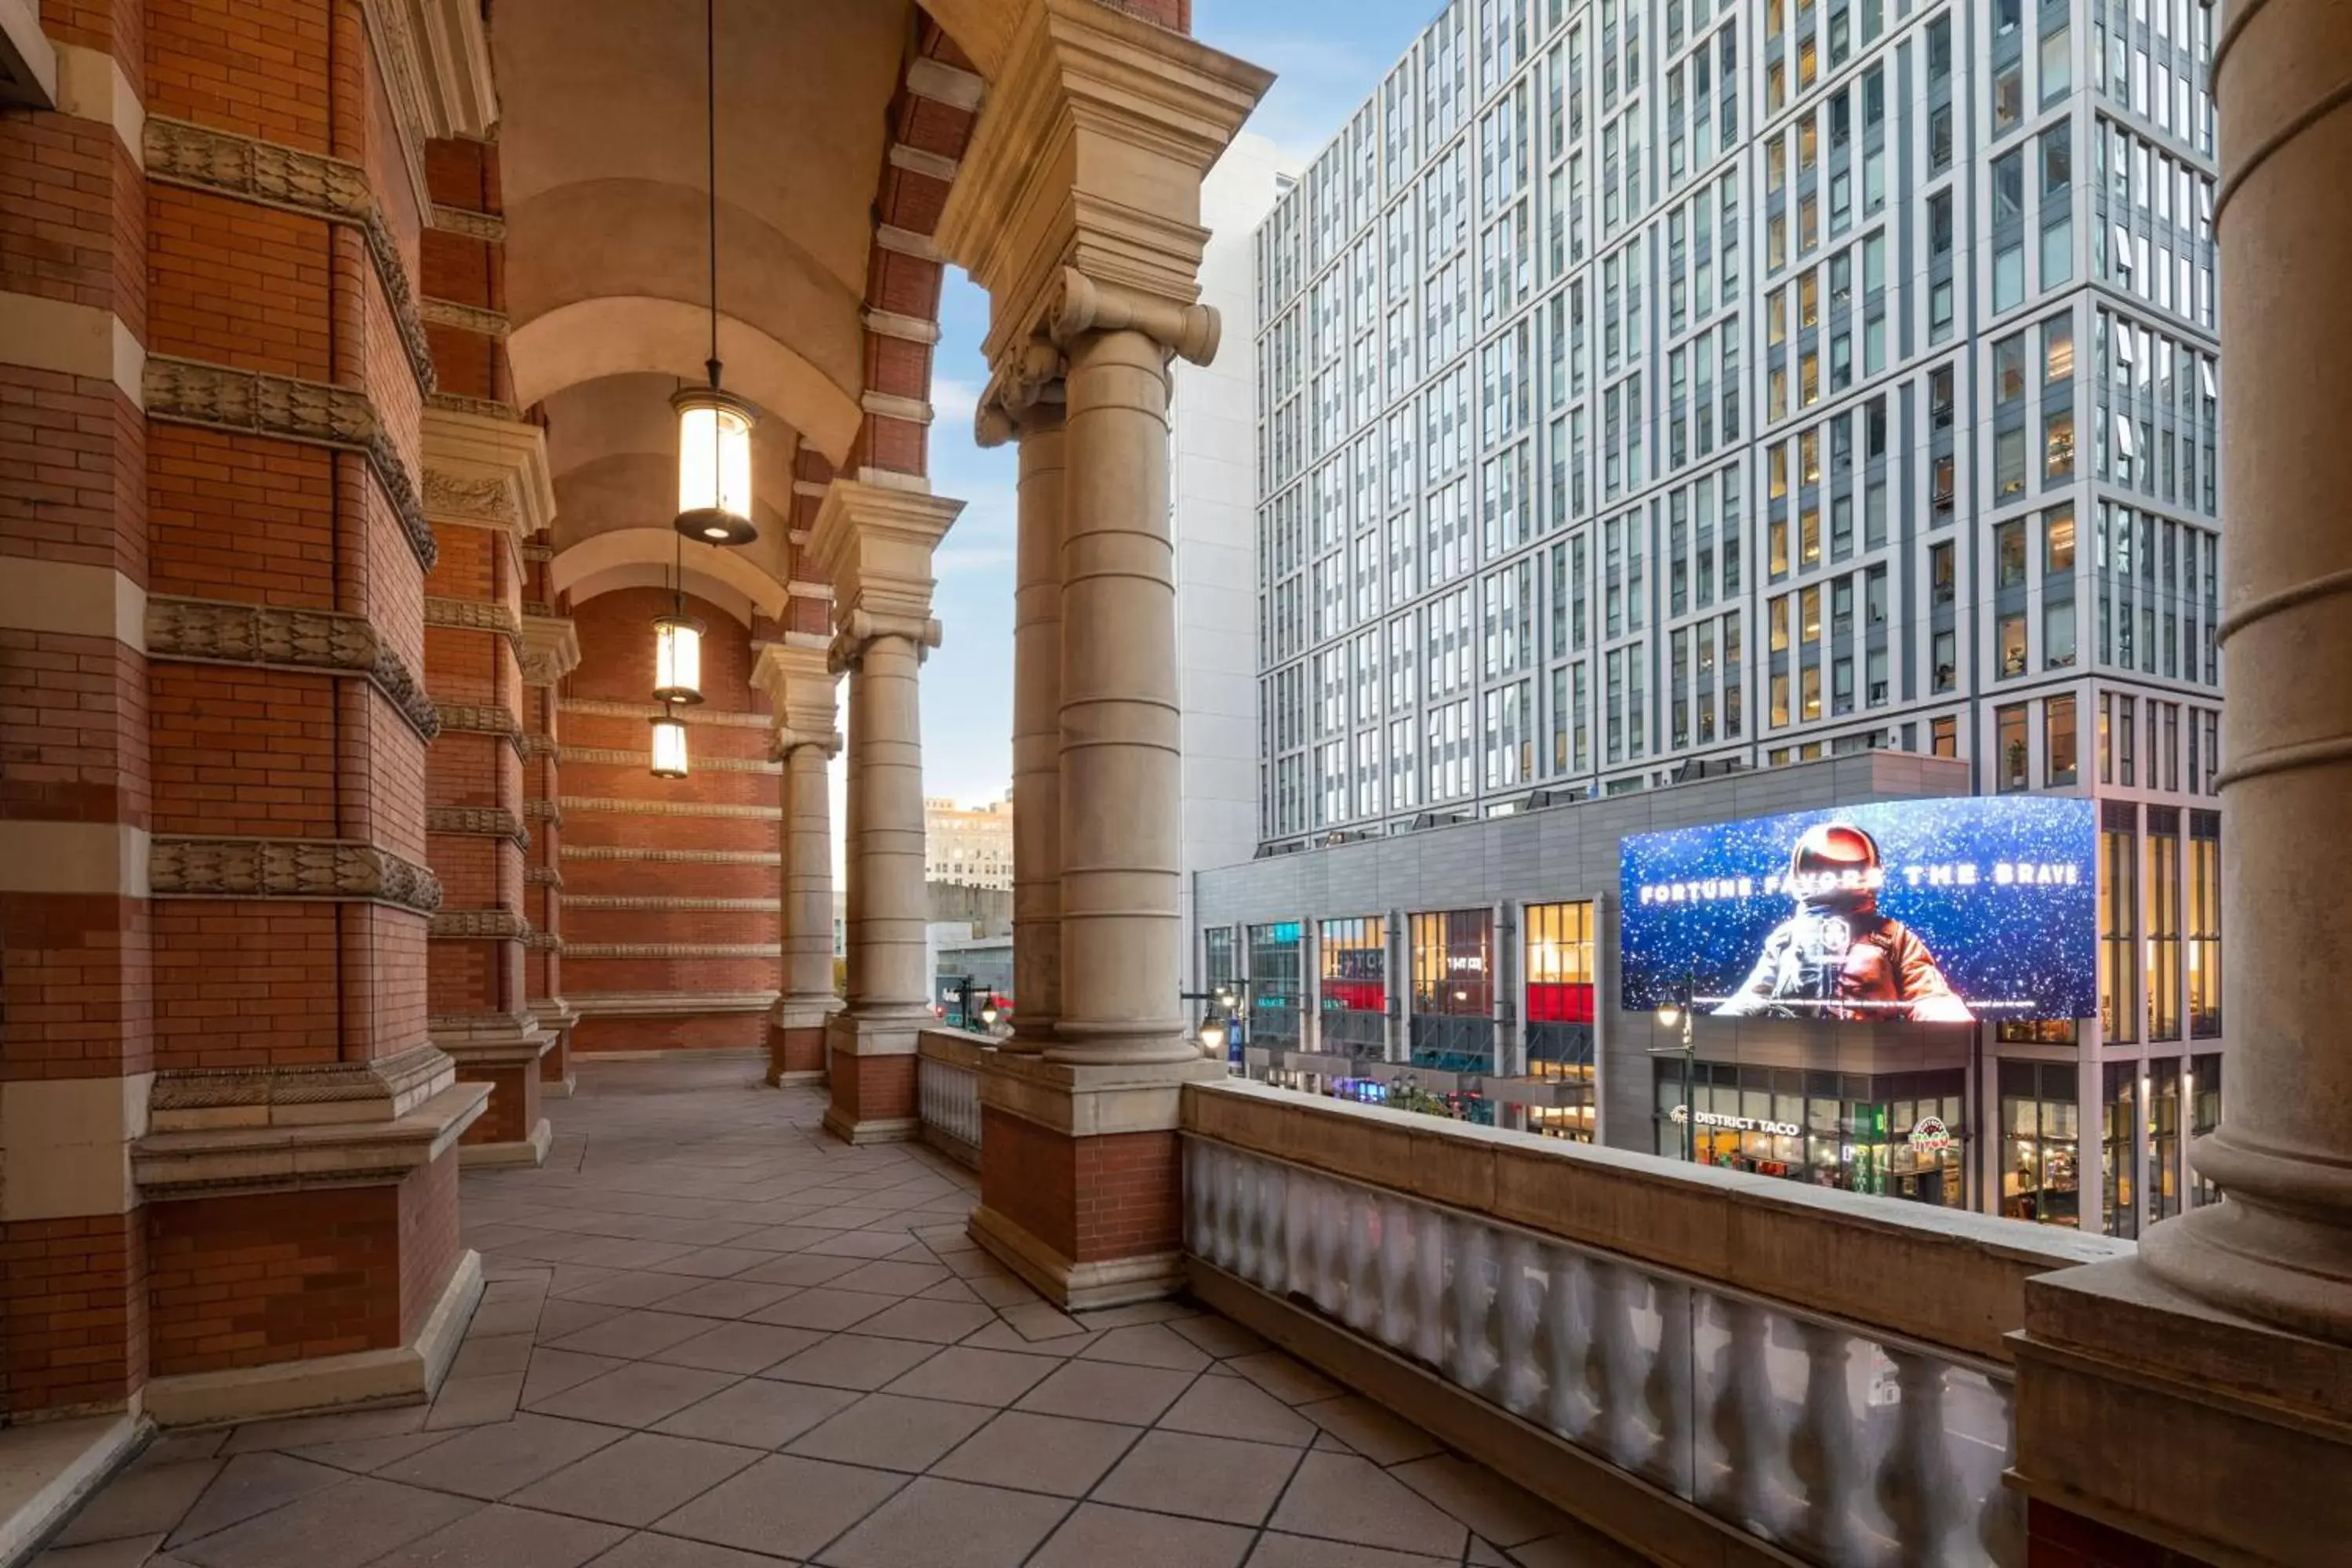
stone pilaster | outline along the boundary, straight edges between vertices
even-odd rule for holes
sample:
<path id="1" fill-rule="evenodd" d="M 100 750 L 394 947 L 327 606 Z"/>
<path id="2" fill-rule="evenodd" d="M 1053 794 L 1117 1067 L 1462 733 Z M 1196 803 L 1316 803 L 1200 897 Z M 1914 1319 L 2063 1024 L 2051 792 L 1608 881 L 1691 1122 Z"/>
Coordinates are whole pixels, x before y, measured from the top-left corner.
<path id="1" fill-rule="evenodd" d="M 919 671 L 924 652 L 940 643 L 940 626 L 930 616 L 931 553 L 963 503 L 909 490 L 836 479 L 820 510 L 809 547 L 835 584 L 830 668 L 848 673 L 848 1000 L 827 1025 L 831 1104 L 826 1127 L 851 1142 L 906 1139 L 917 1131 L 915 1067 L 919 1031 L 931 1020 L 923 931 L 927 918 Z"/>
<path id="2" fill-rule="evenodd" d="M 2222 1201 L 2153 1226 L 2134 1258 L 2053 1274 L 2030 1283 L 2019 1363 L 2015 1479 L 2042 1510 L 2064 1510 L 2159 1548 L 2219 1563 L 2341 1562 L 2352 1532 L 2352 1170 L 2342 1131 L 2352 1115 L 2352 1061 L 2340 979 L 2352 954 L 2352 918 L 2340 895 L 2352 875 L 2352 843 L 2340 829 L 2352 783 L 2352 521 L 2344 506 L 2352 471 L 2335 369 L 2352 350 L 2352 312 L 2341 283 L 2352 262 L 2352 216 L 2339 197 L 2352 146 L 2342 84 L 2352 71 L 2352 9 L 2307 0 L 2227 0 L 2214 22 L 2222 177 L 2216 205 L 2229 391 L 2222 455 L 2230 523 L 2223 606 L 2226 833 L 2224 1005 L 2232 1041 L 2221 1129 L 2192 1147 L 2191 1163 L 2222 1188 Z M 2170 1434 L 2166 1441 L 2116 1444 L 2121 1432 Z"/>
<path id="3" fill-rule="evenodd" d="M 525 856 L 523 912 L 531 931 L 526 941 L 525 998 L 533 1018 L 554 1040 L 539 1064 L 542 1097 L 568 1098 L 577 1086 L 571 1057 L 572 1036 L 580 1016 L 563 994 L 562 974 L 562 937 L 561 847 L 563 828 L 560 776 L 560 683 L 581 661 L 576 625 L 567 616 L 546 614 L 547 546 L 527 543 L 522 552 L 525 578 L 522 638 L 525 816 L 532 833 Z"/>
<path id="4" fill-rule="evenodd" d="M 752 679 L 768 693 L 776 721 L 772 752 L 784 769 L 779 844 L 782 859 L 783 983 L 768 1030 L 768 1084 L 819 1081 L 824 1077 L 826 1025 L 842 1005 L 833 982 L 832 848 L 829 763 L 842 749 L 837 723 L 836 675 L 829 667 L 826 639 L 808 634 L 788 633 L 762 651 Z"/>
<path id="5" fill-rule="evenodd" d="M 1176 1120 L 1181 1083 L 1223 1073 L 1189 1043 L 1181 999 L 1180 777 L 1173 563 L 1169 515 L 1167 362 L 1172 353 L 1206 363 L 1217 349 L 1218 318 L 1198 301 L 1200 181 L 1271 79 L 1262 71 L 1133 16 L 1081 0 L 1040 0 L 1010 40 L 939 232 L 942 246 L 992 293 L 991 379 L 983 419 L 1005 422 L 1050 397 L 1035 384 L 1058 377 L 1066 416 L 1058 451 L 1024 448 L 1023 583 L 1029 584 L 1033 487 L 1041 527 L 1050 490 L 1061 491 L 1055 831 L 1058 993 L 1052 1036 L 1041 1056 L 1000 1050 L 983 1071 L 983 1200 L 971 1223 L 974 1237 L 1046 1295 L 1069 1305 L 1105 1305 L 1167 1293 L 1180 1284 L 1181 1159 Z M 1029 787 L 1016 780 L 1016 815 Z"/>

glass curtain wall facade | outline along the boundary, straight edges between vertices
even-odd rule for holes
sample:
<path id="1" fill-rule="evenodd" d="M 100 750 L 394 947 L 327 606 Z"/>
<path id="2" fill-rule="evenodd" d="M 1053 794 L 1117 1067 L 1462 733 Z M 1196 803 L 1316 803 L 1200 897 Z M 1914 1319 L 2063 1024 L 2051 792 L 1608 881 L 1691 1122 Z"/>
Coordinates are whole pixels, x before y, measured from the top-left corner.
<path id="1" fill-rule="evenodd" d="M 1461 1074 L 1495 1073 L 1494 913 L 1489 908 L 1411 915 L 1412 980 L 1411 1059 L 1412 1066 Z"/>
<path id="2" fill-rule="evenodd" d="M 1387 999 L 1387 922 L 1380 916 L 1321 921 L 1318 942 L 1320 1041 L 1322 1049 L 1378 1060 L 1385 1054 Z"/>
<path id="3" fill-rule="evenodd" d="M 1759 766 L 1882 745 L 1969 758 L 1980 790 L 2070 788 L 2210 811 L 2218 765 L 2220 511 L 2210 12 L 2192 0 L 1454 0 L 1360 106 L 1256 234 L 1262 840 L 1272 846 L 1515 808 L 1533 789 L 1597 794 L 1651 786 L 1694 761 Z"/>

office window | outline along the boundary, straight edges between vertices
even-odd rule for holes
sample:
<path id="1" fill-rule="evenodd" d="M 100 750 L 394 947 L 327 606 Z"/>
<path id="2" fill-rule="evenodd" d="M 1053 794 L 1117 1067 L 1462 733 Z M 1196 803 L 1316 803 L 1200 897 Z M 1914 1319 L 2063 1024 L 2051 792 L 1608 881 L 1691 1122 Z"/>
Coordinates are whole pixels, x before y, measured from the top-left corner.
<path id="1" fill-rule="evenodd" d="M 2026 519 L 2016 519 L 1996 525 L 1994 531 L 1996 567 L 1996 587 L 2006 588 L 2022 586 L 2026 580 L 2027 567 Z"/>
<path id="2" fill-rule="evenodd" d="M 1996 712 L 1998 788 L 2002 793 L 2022 791 L 2030 787 L 2027 710 L 2023 704 L 2002 707 Z"/>
<path id="3" fill-rule="evenodd" d="M 2043 633 L 2044 664 L 2046 668 L 2072 668 L 2076 662 L 2076 621 L 2074 599 L 2045 599 L 2043 606 Z"/>
<path id="4" fill-rule="evenodd" d="M 2079 1090 L 2073 1064 L 2001 1061 L 1999 1068 L 2002 1142 L 2000 1212 L 2005 1217 L 2072 1226 L 2077 1223 L 2079 1209 Z"/>
<path id="5" fill-rule="evenodd" d="M 1958 731 L 1957 720 L 1948 716 L 1933 719 L 1930 724 L 1930 752 L 1935 756 L 1950 758 L 1958 755 L 1957 737 Z"/>
<path id="6" fill-rule="evenodd" d="M 2071 786 L 2079 781 L 2075 699 L 2072 695 L 2049 699 L 2044 710 L 2045 784 L 2051 787 Z"/>
<path id="7" fill-rule="evenodd" d="M 2137 1063 L 2108 1063 L 2102 1068 L 2103 1227 L 2106 1235 L 2129 1239 L 2139 1236 L 2138 1170 L 2139 1068 Z"/>
<path id="8" fill-rule="evenodd" d="M 2191 810 L 2189 815 L 2187 912 L 2188 939 L 2186 947 L 2189 1024 L 2192 1037 L 2216 1037 L 2221 1033 L 2221 926 L 2220 829 L 2219 813 Z"/>
<path id="9" fill-rule="evenodd" d="M 2149 1041 L 2179 1040 L 2181 1034 L 2181 842 L 2179 831 L 2179 807 L 2151 807 L 2148 811 L 2147 837 L 2147 1009 Z"/>
<path id="10" fill-rule="evenodd" d="M 2137 807 L 2129 802 L 2103 801 L 2099 896 L 2101 933 L 2100 980 L 2101 1022 L 2108 1040 L 2129 1043 L 2139 1037 L 2135 994 L 2138 938 Z"/>

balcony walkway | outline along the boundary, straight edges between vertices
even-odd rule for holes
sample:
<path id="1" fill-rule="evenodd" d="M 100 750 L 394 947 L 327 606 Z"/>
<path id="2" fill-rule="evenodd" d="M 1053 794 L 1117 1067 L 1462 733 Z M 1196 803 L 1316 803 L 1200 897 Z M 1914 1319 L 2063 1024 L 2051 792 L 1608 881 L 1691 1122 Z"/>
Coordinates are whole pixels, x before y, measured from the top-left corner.
<path id="1" fill-rule="evenodd" d="M 436 1404 L 167 1434 L 93 1500 L 37 1562 L 46 1568 L 768 1568 L 796 1562 L 863 1568 L 1430 1568 L 1445 1563 L 1620 1567 L 1633 1561 L 1528 1496 L 1214 1315 L 1168 1303 L 1066 1317 L 974 1249 L 963 1233 L 976 1185 L 970 1173 L 920 1145 L 846 1147 L 819 1131 L 820 1093 L 761 1089 L 749 1059 L 583 1064 L 577 1098 L 551 1105 L 558 1139 L 545 1169 L 464 1176 L 465 1239 L 483 1253 L 489 1287 L 467 1341 Z"/>

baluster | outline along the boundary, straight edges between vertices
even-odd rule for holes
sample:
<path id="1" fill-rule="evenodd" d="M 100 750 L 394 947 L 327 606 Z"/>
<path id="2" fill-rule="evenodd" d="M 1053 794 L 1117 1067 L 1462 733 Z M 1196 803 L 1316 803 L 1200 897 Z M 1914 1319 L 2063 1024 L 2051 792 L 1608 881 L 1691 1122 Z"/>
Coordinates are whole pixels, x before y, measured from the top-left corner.
<path id="1" fill-rule="evenodd" d="M 1221 1237 L 1223 1200 L 1213 1178 L 1213 1147 L 1197 1141 L 1187 1141 L 1182 1151 L 1187 1195 L 1185 1215 L 1188 1249 L 1219 1267 L 1227 1267 Z"/>
<path id="2" fill-rule="evenodd" d="M 1232 1261 L 1226 1266 L 1242 1279 L 1254 1283 L 1259 1282 L 1257 1239 L 1258 1177 L 1257 1162 L 1228 1150 L 1220 1154 L 1227 1168 L 1226 1190 L 1230 1212 L 1228 1221 L 1231 1236 Z"/>
<path id="3" fill-rule="evenodd" d="M 1507 1409 L 1523 1416 L 1535 1417 L 1541 1396 L 1543 1377 L 1534 1344 L 1544 1305 L 1539 1248 L 1532 1237 L 1510 1231 L 1504 1243 L 1497 1292 L 1500 1322 L 1499 1400 Z"/>
<path id="4" fill-rule="evenodd" d="M 1413 1258 L 1412 1213 L 1403 1202 L 1391 1195 L 1381 1199 L 1377 1262 L 1380 1277 L 1381 1304 L 1379 1339 L 1391 1350 L 1406 1350 L 1412 1342 L 1413 1331 L 1408 1290 Z"/>
<path id="5" fill-rule="evenodd" d="M 1895 1551 L 1891 1560 L 1910 1568 L 1947 1563 L 1946 1542 L 1967 1511 L 1948 1454 L 1945 1404 L 1948 1366 L 1937 1359 L 1889 1346 L 1885 1352 L 1895 1364 L 1897 1394 L 1892 1439 L 1879 1461 L 1874 1495 L 1895 1528 Z"/>
<path id="6" fill-rule="evenodd" d="M 1658 1341 L 1643 1391 L 1652 1446 L 1643 1471 L 1683 1498 L 1691 1498 L 1694 1436 L 1692 1412 L 1693 1302 L 1689 1289 L 1678 1283 L 1654 1279 L 1649 1281 L 1649 1293 L 1658 1327 Z"/>
<path id="7" fill-rule="evenodd" d="M 2014 1393 L 2011 1384 L 1987 1380 L 1985 1419 L 2003 1438 L 1997 1461 L 1987 1461 L 1986 1473 L 1976 1489 L 1980 1498 L 1976 1510 L 1975 1535 L 1984 1561 L 2003 1568 L 2021 1568 L 2027 1559 L 2022 1496 L 2001 1483 L 2001 1474 L 2015 1464 Z"/>
<path id="8" fill-rule="evenodd" d="M 1599 1406 L 1588 1391 L 1588 1358 L 1591 1347 L 1590 1266 L 1584 1256 L 1562 1247 L 1550 1247 L 1549 1267 L 1544 1302 L 1544 1332 L 1541 1340 L 1549 1394 L 1548 1424 L 1554 1432 L 1571 1440 L 1581 1440 L 1590 1430 Z"/>
<path id="9" fill-rule="evenodd" d="M 1259 1273 L 1255 1282 L 1271 1293 L 1280 1296 L 1288 1292 L 1292 1180 L 1288 1169 L 1271 1161 L 1258 1161 Z"/>
<path id="10" fill-rule="evenodd" d="M 1452 1291 L 1453 1342 L 1450 1372 L 1456 1384 L 1472 1393 L 1485 1393 L 1497 1365 L 1491 1323 L 1494 1297 L 1495 1236 L 1488 1226 L 1474 1217 L 1464 1217 L 1453 1226 Z"/>
<path id="11" fill-rule="evenodd" d="M 1378 1200 L 1373 1192 L 1351 1185 L 1348 1186 L 1341 1318 L 1349 1327 L 1361 1332 L 1370 1330 L 1380 1304 L 1370 1282 Z"/>
<path id="12" fill-rule="evenodd" d="M 1863 1487 L 1857 1439 L 1858 1421 L 1850 1384 L 1850 1363 L 1855 1342 L 1844 1331 L 1807 1320 L 1796 1320 L 1792 1325 L 1807 1362 L 1803 1406 L 1790 1440 L 1790 1467 L 1801 1489 L 1801 1512 L 1790 1532 L 1792 1540 L 1819 1559 L 1837 1568 L 1861 1561 L 1859 1508 Z"/>
<path id="13" fill-rule="evenodd" d="M 1449 1221 L 1442 1210 L 1416 1206 L 1413 1215 L 1416 1251 L 1414 1279 L 1415 1285 L 1414 1333 L 1412 1354 L 1433 1368 L 1443 1365 L 1444 1343 L 1444 1301 Z"/>
<path id="14" fill-rule="evenodd" d="M 1769 1377 L 1769 1318 L 1764 1308 L 1739 1299 L 1714 1298 L 1715 1307 L 1726 1322 L 1728 1335 L 1717 1359 L 1714 1380 L 1717 1394 L 1711 1429 L 1721 1447 L 1725 1468 L 1707 1502 L 1710 1509 L 1768 1540 L 1780 1539 L 1780 1527 L 1773 1481 L 1780 1461 L 1781 1424 Z"/>
<path id="15" fill-rule="evenodd" d="M 1592 1265 L 1593 1321 L 1586 1368 L 1598 1406 L 1593 1440 L 1607 1458 L 1626 1469 L 1635 1468 L 1643 1448 L 1639 1421 L 1639 1405 L 1645 1370 L 1641 1363 L 1643 1352 L 1633 1329 L 1629 1295 L 1635 1283 L 1622 1266 L 1597 1261 Z"/>
<path id="16" fill-rule="evenodd" d="M 1343 1184 L 1334 1180 L 1321 1179 L 1314 1183 L 1313 1233 L 1307 1250 L 1313 1265 L 1307 1286 L 1313 1302 L 1327 1316 L 1336 1318 L 1342 1304 L 1341 1265 L 1346 1195 Z"/>

